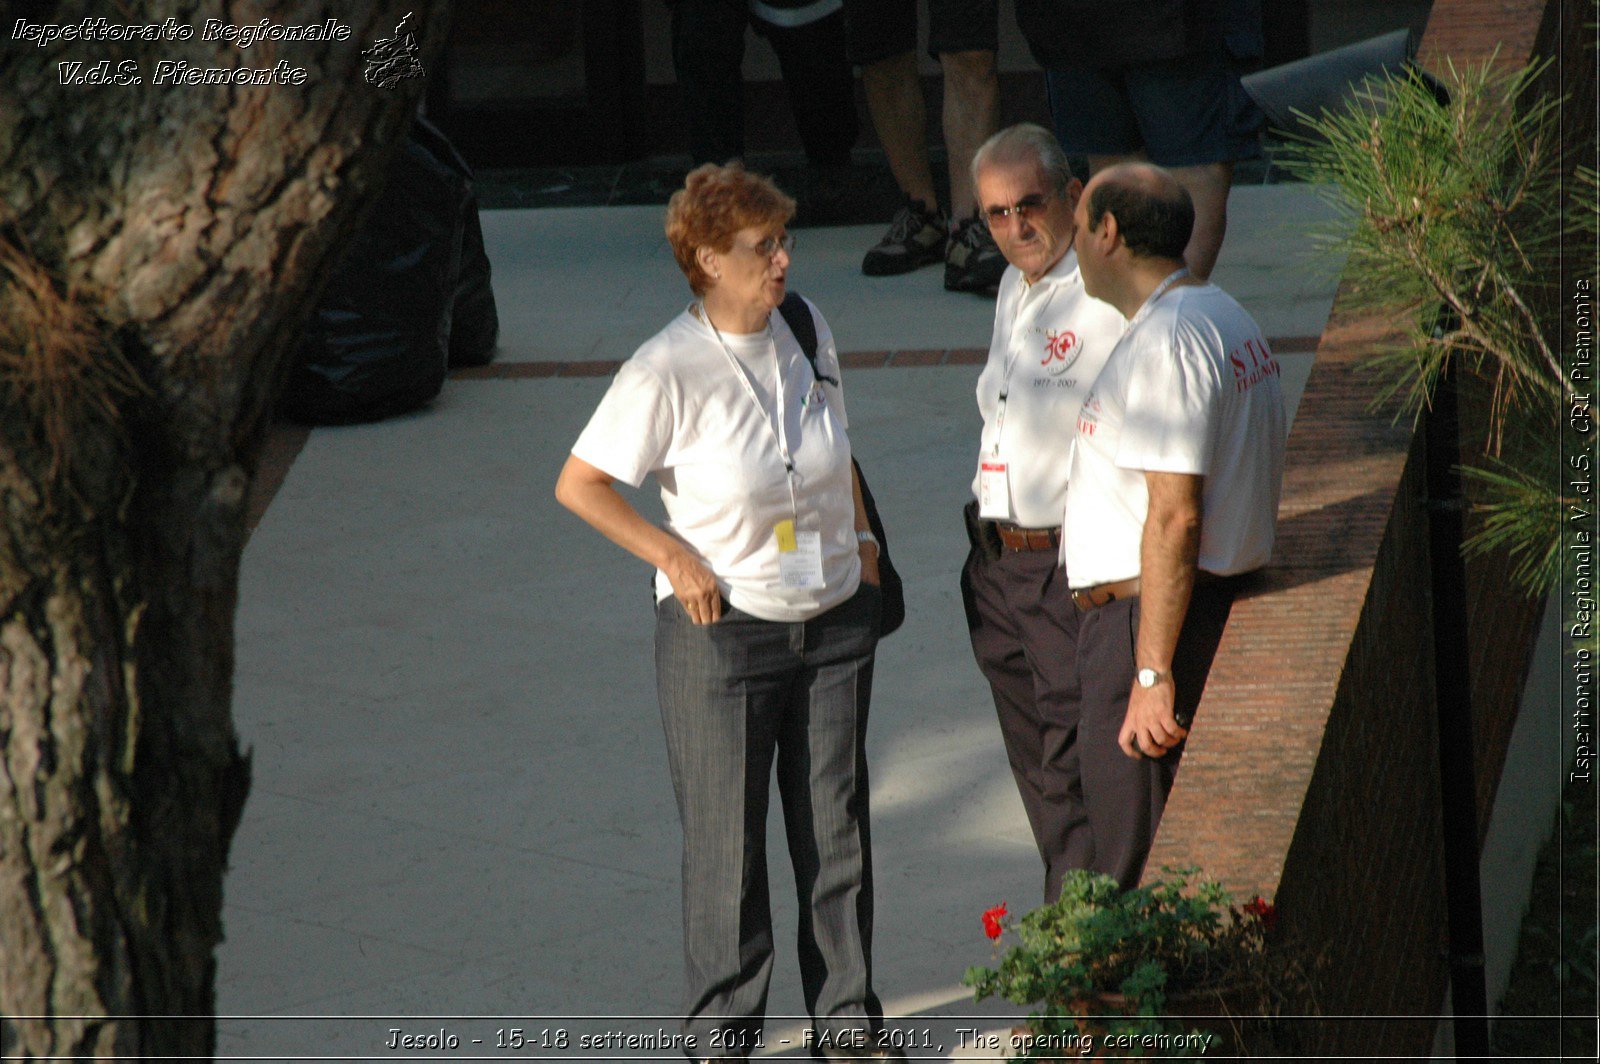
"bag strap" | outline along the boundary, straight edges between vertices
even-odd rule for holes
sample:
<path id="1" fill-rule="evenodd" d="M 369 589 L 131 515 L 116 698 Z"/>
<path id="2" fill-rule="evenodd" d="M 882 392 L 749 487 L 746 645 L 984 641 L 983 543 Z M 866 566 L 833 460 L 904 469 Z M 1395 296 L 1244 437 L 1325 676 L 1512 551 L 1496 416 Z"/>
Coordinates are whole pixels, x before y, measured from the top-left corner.
<path id="1" fill-rule="evenodd" d="M 837 387 L 839 383 L 837 379 L 820 374 L 817 367 L 818 336 L 814 319 L 809 307 L 799 293 L 792 291 L 787 292 L 778 309 L 785 321 L 796 338 L 813 372 L 814 379 L 827 382 Z"/>

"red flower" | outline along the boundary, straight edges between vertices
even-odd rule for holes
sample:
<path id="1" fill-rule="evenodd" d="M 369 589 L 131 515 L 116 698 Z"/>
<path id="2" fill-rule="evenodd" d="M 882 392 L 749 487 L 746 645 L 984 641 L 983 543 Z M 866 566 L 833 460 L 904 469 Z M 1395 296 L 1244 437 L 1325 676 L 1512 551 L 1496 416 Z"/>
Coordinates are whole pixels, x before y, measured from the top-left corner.
<path id="1" fill-rule="evenodd" d="M 1008 915 L 1007 905 L 1003 903 L 985 911 L 982 917 L 985 933 L 992 940 L 996 940 L 1002 935 L 1003 931 L 1001 920 Z"/>
<path id="2" fill-rule="evenodd" d="M 1242 908 L 1245 913 L 1260 920 L 1267 930 L 1273 929 L 1278 921 L 1275 906 L 1258 895 Z"/>

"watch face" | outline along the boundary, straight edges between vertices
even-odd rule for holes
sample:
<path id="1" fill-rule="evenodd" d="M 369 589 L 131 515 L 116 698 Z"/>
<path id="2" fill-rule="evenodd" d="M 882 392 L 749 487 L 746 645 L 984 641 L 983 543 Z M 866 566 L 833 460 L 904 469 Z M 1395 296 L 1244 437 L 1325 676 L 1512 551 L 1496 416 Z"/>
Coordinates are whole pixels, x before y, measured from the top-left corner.
<path id="1" fill-rule="evenodd" d="M 1137 681 L 1140 686 L 1144 688 L 1150 688 L 1156 686 L 1158 679 L 1158 675 L 1155 670 L 1147 668 L 1138 670 Z"/>

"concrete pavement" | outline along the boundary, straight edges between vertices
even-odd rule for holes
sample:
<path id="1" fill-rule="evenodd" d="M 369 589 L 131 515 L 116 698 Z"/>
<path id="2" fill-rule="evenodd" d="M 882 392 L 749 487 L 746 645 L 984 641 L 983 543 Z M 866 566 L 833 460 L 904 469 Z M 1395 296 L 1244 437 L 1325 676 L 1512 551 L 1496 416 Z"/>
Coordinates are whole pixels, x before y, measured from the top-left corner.
<path id="1" fill-rule="evenodd" d="M 255 783 L 233 851 L 218 980 L 221 1058 L 546 1059 L 565 1054 L 590 1059 L 677 1059 L 674 1049 L 579 1048 L 580 1039 L 675 1030 L 681 990 L 677 824 L 653 691 L 648 570 L 559 508 L 551 494 L 557 471 L 608 382 L 604 377 L 532 377 L 527 363 L 623 359 L 690 299 L 661 235 L 661 207 L 487 211 L 483 218 L 503 327 L 498 369 L 482 379 L 455 379 L 428 411 L 372 425 L 314 430 L 246 549 L 239 614 L 235 714 L 243 742 L 254 749 Z M 993 958 L 978 915 L 1002 900 L 1018 913 L 1038 904 L 1043 876 L 1006 763 L 987 690 L 971 659 L 955 580 L 966 549 L 958 511 L 967 493 L 978 424 L 972 393 L 978 366 L 950 364 L 846 371 L 854 447 L 872 480 L 908 590 L 909 622 L 880 648 L 869 743 L 877 888 L 876 981 L 888 1012 L 905 1018 L 917 1058 L 950 1058 L 956 1026 L 1006 1027 L 1002 1008 L 972 1005 L 961 972 Z M 899 278 L 862 278 L 856 266 L 881 226 L 801 230 L 791 282 L 820 305 L 844 352 L 985 349 L 993 303 L 943 292 L 938 269 Z M 1215 279 L 1251 309 L 1278 344 L 1287 392 L 1297 402 L 1332 297 L 1339 263 L 1318 260 L 1302 233 L 1330 213 L 1304 185 L 1235 189 L 1230 234 Z M 766 1051 L 793 1053 L 804 1021 L 793 948 L 795 904 L 776 807 L 769 847 L 777 946 Z M 646 514 L 660 512 L 651 488 L 634 497 Z"/>

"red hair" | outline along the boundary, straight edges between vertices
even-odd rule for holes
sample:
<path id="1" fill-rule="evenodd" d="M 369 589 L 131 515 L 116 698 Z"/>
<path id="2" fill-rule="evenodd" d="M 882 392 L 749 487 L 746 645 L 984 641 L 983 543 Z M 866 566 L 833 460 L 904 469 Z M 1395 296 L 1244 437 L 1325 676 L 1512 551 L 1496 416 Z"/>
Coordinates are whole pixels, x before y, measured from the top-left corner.
<path id="1" fill-rule="evenodd" d="M 664 229 L 675 258 L 695 295 L 703 296 L 711 281 L 695 255 L 702 246 L 724 253 L 732 248 L 734 235 L 742 229 L 786 224 L 794 215 L 797 204 L 767 177 L 747 172 L 738 161 L 726 165 L 702 164 L 687 175 L 684 188 L 674 193 L 668 205 Z"/>

